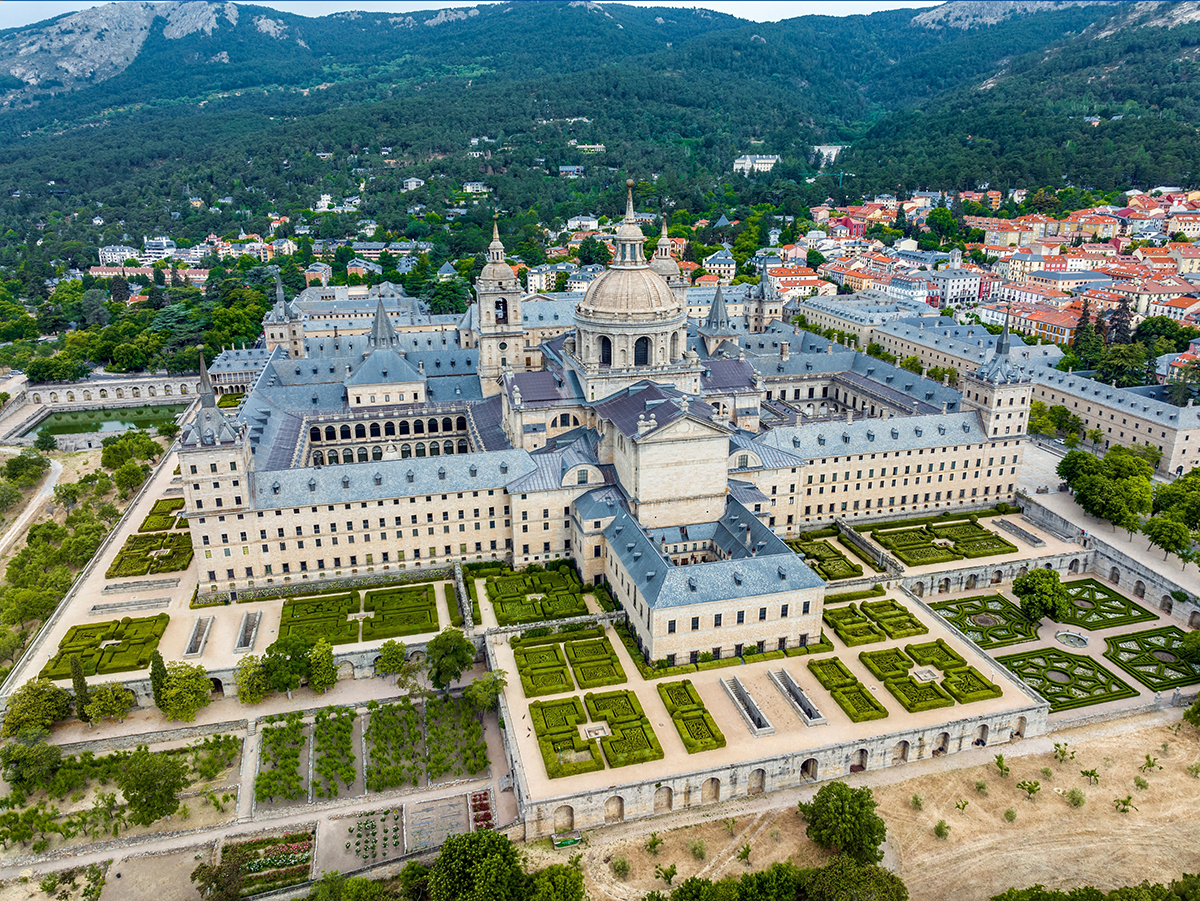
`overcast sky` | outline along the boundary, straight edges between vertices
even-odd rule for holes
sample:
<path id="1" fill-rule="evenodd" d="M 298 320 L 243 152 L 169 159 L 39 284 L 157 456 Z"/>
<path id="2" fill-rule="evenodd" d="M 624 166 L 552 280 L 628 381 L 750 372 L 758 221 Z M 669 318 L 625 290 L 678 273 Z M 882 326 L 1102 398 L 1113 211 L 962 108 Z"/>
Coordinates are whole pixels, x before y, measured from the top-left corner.
<path id="1" fill-rule="evenodd" d="M 701 7 L 756 21 L 772 21 L 812 14 L 840 16 L 869 13 L 889 9 L 927 7 L 937 5 L 933 0 L 861 0 L 857 2 L 830 2 L 824 0 L 752 0 L 702 2 L 698 0 L 621 0 L 632 5 L 688 8 Z M 252 5 L 269 7 L 305 16 L 319 16 L 350 10 L 404 12 L 459 6 L 479 6 L 479 0 L 340 0 L 308 0 L 302 3 L 291 0 L 259 0 Z M 1 0 L 0 5 L 0 30 L 27 25 L 71 11 L 102 5 L 94 0 L 79 3 L 72 0 Z"/>

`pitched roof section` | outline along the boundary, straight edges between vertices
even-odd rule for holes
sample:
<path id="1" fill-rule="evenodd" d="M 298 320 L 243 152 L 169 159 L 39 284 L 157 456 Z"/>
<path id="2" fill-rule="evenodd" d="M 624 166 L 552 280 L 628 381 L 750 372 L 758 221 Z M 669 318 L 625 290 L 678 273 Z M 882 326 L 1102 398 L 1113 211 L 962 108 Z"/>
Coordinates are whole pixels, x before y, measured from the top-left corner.
<path id="1" fill-rule="evenodd" d="M 641 434 L 649 434 L 685 416 L 705 422 L 711 427 L 718 427 L 711 421 L 716 409 L 704 401 L 690 397 L 672 387 L 643 380 L 604 399 L 593 405 L 599 418 L 612 422 L 617 429 L 628 438 L 636 438 Z M 639 434 L 639 423 L 648 424 L 653 420 L 653 425 Z"/>

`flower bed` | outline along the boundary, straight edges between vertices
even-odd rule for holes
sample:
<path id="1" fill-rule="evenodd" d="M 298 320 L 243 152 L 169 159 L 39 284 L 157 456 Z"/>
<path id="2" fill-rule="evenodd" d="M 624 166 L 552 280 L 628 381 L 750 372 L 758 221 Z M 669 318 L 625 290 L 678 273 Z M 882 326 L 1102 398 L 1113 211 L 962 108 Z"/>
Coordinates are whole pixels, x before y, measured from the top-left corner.
<path id="1" fill-rule="evenodd" d="M 309 880 L 311 876 L 314 834 L 306 832 L 224 844 L 222 848 L 222 857 L 234 848 L 246 850 L 251 856 L 243 867 L 242 895 L 246 896 L 298 884 Z"/>
<path id="2" fill-rule="evenodd" d="M 582 585 L 572 568 L 564 567 L 556 571 L 512 573 L 490 576 L 486 580 L 487 595 L 493 605 L 498 624 L 502 626 L 587 615 L 588 610 L 582 596 Z"/>
<path id="3" fill-rule="evenodd" d="M 255 779 L 255 798 L 258 803 L 273 802 L 277 797 L 286 800 L 297 800 L 307 796 L 300 770 L 301 759 L 306 743 L 305 729 L 300 712 L 268 716 L 261 731 L 261 749 L 259 757 L 259 771 Z"/>
<path id="4" fill-rule="evenodd" d="M 547 773 L 550 778 L 559 778 L 604 769 L 600 748 L 595 740 L 582 738 L 577 727 L 587 722 L 587 714 L 579 698 L 574 697 L 553 701 L 535 701 L 529 705 L 530 717 Z"/>
<path id="5" fill-rule="evenodd" d="M 320 709 L 316 714 L 313 739 L 316 756 L 314 771 L 319 780 L 314 783 L 314 793 L 317 798 L 338 797 L 340 784 L 348 788 L 357 781 L 353 735 L 357 714 L 350 708 L 329 707 Z"/>
<path id="6" fill-rule="evenodd" d="M 944 619 L 956 627 L 981 648 L 991 649 L 1033 640 L 1037 638 L 1038 625 L 1029 621 L 1016 605 L 1003 596 L 996 594 L 935 603 L 930 606 Z"/>
<path id="7" fill-rule="evenodd" d="M 136 619 L 127 618 L 103 622 L 81 624 L 70 627 L 60 642 L 57 654 L 43 668 L 39 676 L 55 680 L 70 678 L 70 657 L 79 655 L 85 676 L 133 671 L 148 668 L 151 654 L 157 647 L 170 619 L 168 614 L 162 612 L 156 616 Z M 111 641 L 120 642 L 102 648 L 100 644 Z"/>
<path id="8" fill-rule="evenodd" d="M 689 754 L 726 747 L 726 740 L 689 679 L 677 682 L 658 684 L 657 689 Z"/>
<path id="9" fill-rule="evenodd" d="M 823 613 L 823 620 L 831 626 L 840 640 L 849 647 L 882 641 L 885 635 L 872 621 L 862 614 L 853 602 L 843 607 L 826 608 Z"/>
<path id="10" fill-rule="evenodd" d="M 440 626 L 434 584 L 427 583 L 419 585 L 370 591 L 366 593 L 363 605 L 363 612 L 374 613 L 373 617 L 364 620 L 362 626 L 362 641 L 374 641 L 422 633 L 437 632 Z"/>
<path id="11" fill-rule="evenodd" d="M 369 791 L 380 792 L 407 784 L 417 787 L 424 772 L 424 743 L 421 713 L 407 697 L 383 706 L 372 700 L 368 705 L 368 723 L 365 733 L 369 754 L 365 774 L 365 783 Z"/>
<path id="12" fill-rule="evenodd" d="M 1105 639 L 1107 647 L 1104 656 L 1147 687 L 1159 691 L 1200 683 L 1200 662 L 1194 660 L 1183 644 L 1185 633 L 1174 625 Z"/>
<path id="13" fill-rule="evenodd" d="M 1051 712 L 1082 707 L 1136 696 L 1138 692 L 1087 655 L 1074 655 L 1052 648 L 995 658 L 1025 683 L 1050 701 Z"/>
<path id="14" fill-rule="evenodd" d="M 472 792 L 469 799 L 472 823 L 474 830 L 493 829 L 495 825 L 493 816 L 491 791 Z"/>
<path id="15" fill-rule="evenodd" d="M 190 533 L 155 532 L 150 534 L 135 534 L 128 538 L 106 573 L 107 579 L 139 576 L 179 571 L 187 568 L 191 563 L 193 552 Z"/>
<path id="16" fill-rule="evenodd" d="M 290 599 L 283 604 L 278 636 L 300 635 L 314 639 L 324 637 L 333 645 L 359 642 L 359 621 L 348 620 L 347 616 L 359 612 L 359 597 L 358 592 Z"/>

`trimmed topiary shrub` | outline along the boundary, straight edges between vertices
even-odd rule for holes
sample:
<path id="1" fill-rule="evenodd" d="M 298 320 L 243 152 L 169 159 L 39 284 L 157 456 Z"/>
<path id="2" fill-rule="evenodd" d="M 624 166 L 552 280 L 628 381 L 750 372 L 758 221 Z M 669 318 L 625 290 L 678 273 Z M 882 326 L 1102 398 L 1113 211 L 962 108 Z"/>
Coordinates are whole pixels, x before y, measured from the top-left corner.
<path id="1" fill-rule="evenodd" d="M 951 706 L 954 702 L 947 692 L 935 682 L 918 682 L 910 676 L 906 675 L 901 678 L 885 680 L 885 686 L 893 696 L 897 698 L 907 711 L 911 713 Z"/>
<path id="2" fill-rule="evenodd" d="M 886 589 L 880 585 L 875 585 L 871 589 L 833 594 L 825 596 L 825 605 L 859 600 L 876 597 L 883 597 L 886 593 Z"/>
<path id="3" fill-rule="evenodd" d="M 1003 693 L 999 686 L 987 680 L 978 670 L 971 666 L 948 671 L 940 685 L 959 703 L 966 703 L 1000 697 Z"/>
<path id="4" fill-rule="evenodd" d="M 688 753 L 693 753 L 720 748 L 726 746 L 726 740 L 700 698 L 689 679 L 678 682 L 662 683 L 656 686 Z"/>
<path id="5" fill-rule="evenodd" d="M 859 681 L 837 657 L 818 658 L 807 661 L 807 667 L 820 684 L 828 690 L 853 685 Z"/>

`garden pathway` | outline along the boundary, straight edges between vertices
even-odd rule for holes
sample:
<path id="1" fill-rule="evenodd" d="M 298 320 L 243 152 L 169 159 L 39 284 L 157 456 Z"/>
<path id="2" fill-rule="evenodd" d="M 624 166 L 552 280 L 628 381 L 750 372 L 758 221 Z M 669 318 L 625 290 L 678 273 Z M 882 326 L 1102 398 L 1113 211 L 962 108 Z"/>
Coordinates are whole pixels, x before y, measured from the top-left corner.
<path id="1" fill-rule="evenodd" d="M 40 512 L 43 502 L 50 497 L 63 471 L 63 466 L 58 460 L 50 459 L 50 473 L 19 515 L 0 538 L 0 557 L 5 556 L 14 542 L 24 534 L 32 519 Z M 24 448 L 8 446 L 2 446 L 0 450 L 19 454 Z"/>

